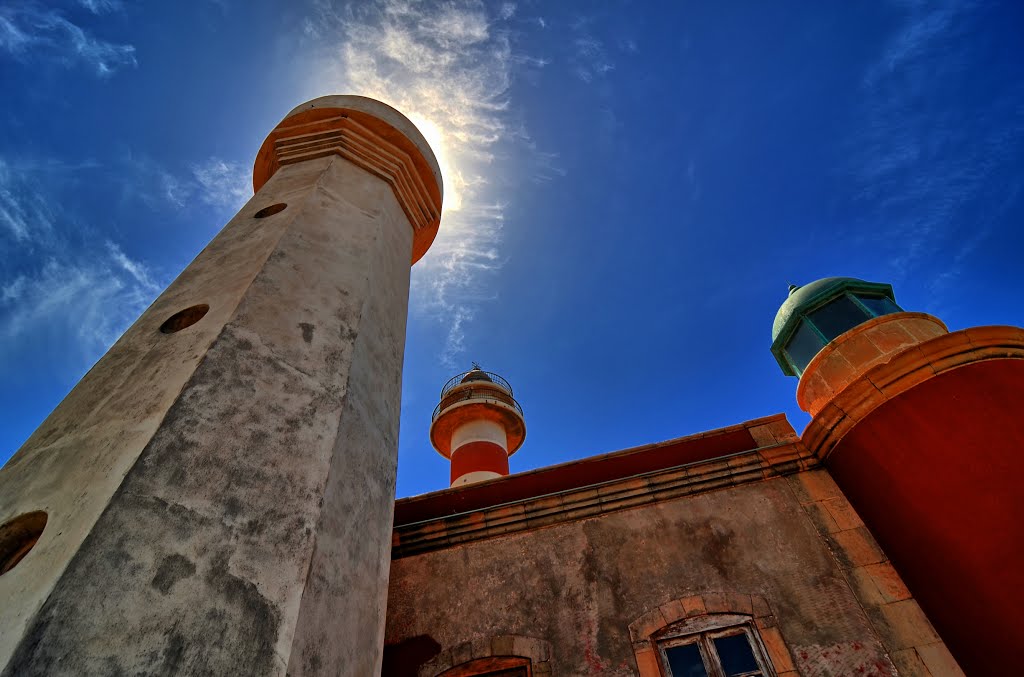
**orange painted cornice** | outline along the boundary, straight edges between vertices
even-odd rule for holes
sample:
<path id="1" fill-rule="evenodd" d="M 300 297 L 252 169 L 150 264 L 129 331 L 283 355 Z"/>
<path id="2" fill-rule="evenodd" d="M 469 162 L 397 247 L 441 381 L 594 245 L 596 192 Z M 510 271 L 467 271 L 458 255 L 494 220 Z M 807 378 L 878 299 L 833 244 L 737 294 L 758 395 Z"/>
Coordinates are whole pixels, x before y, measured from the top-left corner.
<path id="1" fill-rule="evenodd" d="M 948 329 L 938 318 L 922 312 L 898 312 L 875 317 L 849 330 L 826 345 L 806 366 L 797 388 L 797 399 L 799 406 L 813 417 L 839 392 L 862 376 L 866 371 L 878 364 L 891 360 L 893 356 L 915 345 L 947 333 Z"/>
<path id="2" fill-rule="evenodd" d="M 414 232 L 412 264 L 426 253 L 438 233 L 442 202 L 442 181 L 437 161 L 425 140 L 413 124 L 396 110 L 380 102 L 363 97 L 336 95 L 313 100 L 295 109 L 270 133 L 257 154 L 253 174 L 254 191 L 258 191 L 282 166 L 336 154 L 382 179 L 390 185 Z"/>

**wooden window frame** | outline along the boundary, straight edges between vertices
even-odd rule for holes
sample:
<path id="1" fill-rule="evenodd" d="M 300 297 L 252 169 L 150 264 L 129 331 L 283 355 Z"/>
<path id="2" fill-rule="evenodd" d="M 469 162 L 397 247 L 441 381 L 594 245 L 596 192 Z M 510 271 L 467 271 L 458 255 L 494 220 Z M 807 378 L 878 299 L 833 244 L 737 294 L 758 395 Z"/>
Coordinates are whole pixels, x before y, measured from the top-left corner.
<path id="1" fill-rule="evenodd" d="M 659 605 L 651 607 L 642 615 L 629 624 L 630 639 L 640 677 L 667 677 L 657 642 L 689 633 L 745 624 L 753 630 L 770 676 L 779 677 L 798 677 L 793 657 L 767 599 L 763 595 L 726 590 L 722 591 L 706 591 L 668 600 Z"/>
<path id="2" fill-rule="evenodd" d="M 671 675 L 667 653 L 667 649 L 679 646 L 696 645 L 710 677 L 727 677 L 723 669 L 713 640 L 720 638 L 741 635 L 745 635 L 759 670 L 745 673 L 737 677 L 777 677 L 767 653 L 751 617 L 733 614 L 720 614 L 690 619 L 673 624 L 650 638 L 656 647 L 662 673 L 667 677 Z"/>

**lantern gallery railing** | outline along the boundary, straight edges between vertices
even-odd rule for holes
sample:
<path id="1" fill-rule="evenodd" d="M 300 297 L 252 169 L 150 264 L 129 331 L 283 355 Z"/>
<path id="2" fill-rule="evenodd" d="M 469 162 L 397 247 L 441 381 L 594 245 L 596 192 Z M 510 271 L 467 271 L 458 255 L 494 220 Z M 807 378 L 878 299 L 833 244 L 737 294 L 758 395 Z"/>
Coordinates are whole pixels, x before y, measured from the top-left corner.
<path id="1" fill-rule="evenodd" d="M 431 421 L 436 420 L 442 409 L 445 409 L 460 402 L 471 399 L 476 399 L 482 402 L 499 403 L 512 407 L 518 412 L 520 416 L 524 416 L 523 410 L 516 400 L 511 395 L 507 396 L 490 388 L 474 388 L 470 387 L 450 397 L 444 398 L 433 411 Z"/>
<path id="2" fill-rule="evenodd" d="M 472 383 L 475 379 L 484 382 L 491 381 L 508 391 L 509 395 L 513 394 L 510 384 L 502 377 L 495 373 L 476 369 L 463 372 L 451 378 L 443 387 L 440 396 L 442 401 L 451 390 L 463 383 L 464 379 L 471 374 L 478 374 L 481 376 L 486 376 L 486 378 L 470 379 L 466 383 Z"/>

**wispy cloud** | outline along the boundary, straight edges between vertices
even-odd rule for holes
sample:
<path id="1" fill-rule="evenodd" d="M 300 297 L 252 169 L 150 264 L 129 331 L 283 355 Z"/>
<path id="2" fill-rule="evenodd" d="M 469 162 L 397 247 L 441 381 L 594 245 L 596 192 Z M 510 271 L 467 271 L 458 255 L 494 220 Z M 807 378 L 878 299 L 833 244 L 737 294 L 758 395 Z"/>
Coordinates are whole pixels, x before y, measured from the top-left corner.
<path id="1" fill-rule="evenodd" d="M 620 37 L 618 40 L 618 45 L 620 50 L 627 53 L 635 53 L 639 52 L 639 47 L 637 43 L 634 39 L 626 37 Z"/>
<path id="2" fill-rule="evenodd" d="M 543 183 L 567 176 L 567 170 L 559 164 L 560 155 L 556 153 L 537 150 L 535 156 L 535 166 L 536 168 L 531 177 L 535 183 Z"/>
<path id="3" fill-rule="evenodd" d="M 519 142 L 527 152 L 530 170 L 529 175 L 530 180 L 537 184 L 546 183 L 553 180 L 565 177 L 568 171 L 560 164 L 560 153 L 541 150 L 535 141 L 529 137 L 525 130 L 521 129 L 515 135 L 519 137 Z"/>
<path id="4" fill-rule="evenodd" d="M 135 281 L 140 292 L 147 295 L 156 295 L 160 290 L 160 286 L 152 279 L 150 271 L 146 265 L 127 256 L 118 245 L 108 240 L 106 244 L 107 251 L 112 261 L 122 270 L 130 275 Z"/>
<path id="5" fill-rule="evenodd" d="M 13 168 L 4 160 L 0 158 L 0 224 L 16 242 L 25 243 L 44 234 L 48 234 L 52 228 L 54 216 L 47 204 L 31 188 L 21 172 Z"/>
<path id="6" fill-rule="evenodd" d="M 60 255 L 63 259 L 49 258 L 37 269 L 19 276 L 0 287 L 0 338 L 4 343 L 6 356 L 11 357 L 39 346 L 59 344 L 61 350 L 80 357 L 80 368 L 96 357 L 118 337 L 156 295 L 156 290 L 152 283 L 141 284 L 130 269 L 145 271 L 140 263 L 131 260 L 118 251 L 120 259 L 114 256 L 69 261 L 66 251 Z"/>
<path id="7" fill-rule="evenodd" d="M 58 9 L 38 7 L 34 4 L 11 4 L 0 9 L 0 50 L 19 60 L 45 60 L 68 66 L 81 62 L 91 68 L 97 76 L 104 77 L 110 76 L 118 69 L 137 65 L 134 46 L 109 42 L 95 36 L 85 29 L 69 20 Z M 81 3 L 95 13 L 115 8 L 116 3 L 94 0 Z"/>
<path id="8" fill-rule="evenodd" d="M 193 164 L 183 170 L 173 170 L 148 156 L 128 153 L 113 163 L 113 174 L 121 186 L 121 199 L 126 202 L 138 200 L 151 209 L 159 211 L 170 205 L 179 209 L 186 207 L 194 199 L 227 212 L 238 210 L 252 195 L 251 166 L 237 161 L 214 157 Z"/>
<path id="9" fill-rule="evenodd" d="M 78 0 L 80 5 L 95 14 L 101 14 L 120 10 L 124 6 L 120 0 Z"/>
<path id="10" fill-rule="evenodd" d="M 450 329 L 440 358 L 449 367 L 464 352 L 467 327 L 481 304 L 494 296 L 486 291 L 488 277 L 504 263 L 499 253 L 506 208 L 492 193 L 496 165 L 505 159 L 500 150 L 502 143 L 522 139 L 509 111 L 509 90 L 515 68 L 540 68 L 547 62 L 515 54 L 505 23 L 515 15 L 516 5 L 506 2 L 493 11 L 479 1 L 419 2 L 380 0 L 356 6 L 322 1 L 319 21 L 308 23 L 306 31 L 324 50 L 323 64 L 309 70 L 318 76 L 310 91 L 354 92 L 385 101 L 407 115 L 422 131 L 438 157 L 444 180 L 444 209 L 440 234 L 428 254 L 413 270 L 413 309 L 436 314 Z"/>
<path id="11" fill-rule="evenodd" d="M 573 52 L 571 61 L 574 74 L 585 83 L 590 83 L 597 79 L 602 78 L 615 68 L 604 42 L 596 37 L 591 30 L 591 20 L 584 18 L 579 18 L 572 25 L 573 36 L 572 41 Z"/>
<path id="12" fill-rule="evenodd" d="M 886 77 L 892 75 L 900 69 L 913 66 L 915 61 L 927 56 L 936 43 L 948 38 L 948 33 L 958 13 L 971 10 L 971 2 L 937 2 L 935 3 L 907 3 L 906 7 L 910 12 L 910 16 L 888 43 L 881 58 L 869 69 L 866 78 L 869 85 L 877 84 Z"/>
<path id="13" fill-rule="evenodd" d="M 237 210 L 253 195 L 252 180 L 252 167 L 241 163 L 228 161 L 212 156 L 204 162 L 191 166 L 192 174 L 198 185 L 200 198 L 205 202 L 214 206 Z"/>
<path id="14" fill-rule="evenodd" d="M 0 158 L 0 217 L 8 228 L 0 230 L 0 250 L 5 253 L 4 265 L 0 267 L 0 341 L 3 345 L 0 380 L 8 377 L 14 365 L 34 365 L 64 373 L 81 371 L 101 354 L 157 295 L 162 285 L 144 263 L 131 257 L 117 244 L 108 240 L 101 247 L 83 245 L 75 235 L 85 227 L 60 209 L 57 197 L 50 195 L 34 177 L 39 172 L 65 172 L 67 167 L 60 162 L 12 163 Z"/>
<path id="15" fill-rule="evenodd" d="M 1024 121 L 1016 108 L 1024 93 L 1021 81 L 994 82 L 976 71 L 988 62 L 970 51 L 978 48 L 978 41 L 962 39 L 971 29 L 977 4 L 951 1 L 904 4 L 905 20 L 864 75 L 863 126 L 852 139 L 851 156 L 857 188 L 856 200 L 870 204 L 875 228 L 864 231 L 877 233 L 876 250 L 885 257 L 894 282 L 919 273 L 921 266 L 946 269 L 931 280 L 930 291 L 936 294 L 955 279 L 966 258 L 990 235 L 1012 203 L 1006 196 L 1020 194 L 1021 185 L 1007 178 L 1018 174 L 1015 169 L 1024 150 Z M 962 93 L 979 82 L 993 83 L 969 98 Z"/>

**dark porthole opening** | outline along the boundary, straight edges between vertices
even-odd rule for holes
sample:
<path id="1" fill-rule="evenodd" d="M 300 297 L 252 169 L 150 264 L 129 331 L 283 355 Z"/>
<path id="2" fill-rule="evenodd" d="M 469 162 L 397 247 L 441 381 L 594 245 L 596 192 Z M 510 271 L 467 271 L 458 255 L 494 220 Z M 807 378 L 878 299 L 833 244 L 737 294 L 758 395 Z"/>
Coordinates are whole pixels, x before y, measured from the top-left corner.
<path id="1" fill-rule="evenodd" d="M 279 213 L 287 207 L 287 203 L 277 203 L 261 209 L 254 214 L 254 218 L 262 219 Z"/>
<path id="2" fill-rule="evenodd" d="M 0 575 L 6 574 L 21 562 L 37 543 L 42 534 L 47 522 L 47 514 L 41 510 L 23 514 L 0 526 Z"/>
<path id="3" fill-rule="evenodd" d="M 185 309 L 176 313 L 167 319 L 160 327 L 161 332 L 167 334 L 175 333 L 193 325 L 205 316 L 209 309 L 209 306 L 205 304 L 198 304 Z"/>

